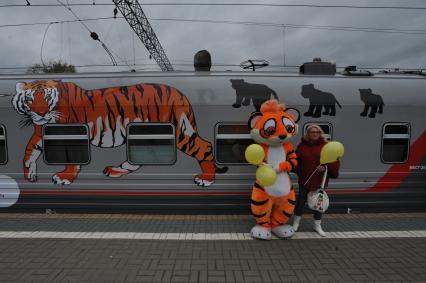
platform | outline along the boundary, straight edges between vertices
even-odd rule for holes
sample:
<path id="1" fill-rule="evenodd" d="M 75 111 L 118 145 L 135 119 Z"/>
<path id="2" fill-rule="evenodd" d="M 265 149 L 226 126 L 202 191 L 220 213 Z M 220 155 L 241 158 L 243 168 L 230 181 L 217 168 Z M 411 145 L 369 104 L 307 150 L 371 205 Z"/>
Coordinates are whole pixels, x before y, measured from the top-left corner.
<path id="1" fill-rule="evenodd" d="M 411 281 L 426 282 L 426 213 L 370 214 L 335 214 L 325 215 L 323 228 L 328 232 L 328 237 L 321 238 L 311 230 L 312 215 L 304 214 L 299 231 L 292 239 L 267 241 L 252 240 L 248 233 L 254 224 L 253 217 L 246 215 L 158 215 L 104 214 L 11 214 L 2 213 L 0 217 L 0 282 L 298 282 L 329 281 L 339 282 L 362 281 Z"/>

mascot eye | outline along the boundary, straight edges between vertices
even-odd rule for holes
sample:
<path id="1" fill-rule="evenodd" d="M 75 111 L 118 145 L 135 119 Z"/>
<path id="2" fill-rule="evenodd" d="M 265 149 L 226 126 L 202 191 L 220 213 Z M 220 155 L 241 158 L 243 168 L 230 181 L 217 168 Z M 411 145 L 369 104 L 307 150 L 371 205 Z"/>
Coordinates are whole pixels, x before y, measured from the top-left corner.
<path id="1" fill-rule="evenodd" d="M 276 128 L 276 124 L 275 120 L 271 119 L 267 121 L 264 125 L 263 129 L 266 135 L 270 135 L 275 132 Z"/>
<path id="2" fill-rule="evenodd" d="M 285 117 L 283 117 L 283 123 L 288 133 L 294 133 L 295 129 L 294 123 L 289 119 Z"/>

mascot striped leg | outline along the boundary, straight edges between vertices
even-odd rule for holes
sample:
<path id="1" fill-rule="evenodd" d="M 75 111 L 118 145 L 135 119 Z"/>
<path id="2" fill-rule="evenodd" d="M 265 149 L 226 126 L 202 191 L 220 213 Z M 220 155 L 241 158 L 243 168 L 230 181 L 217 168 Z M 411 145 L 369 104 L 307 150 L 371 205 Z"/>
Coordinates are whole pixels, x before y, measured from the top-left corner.
<path id="1" fill-rule="evenodd" d="M 252 229 L 251 234 L 253 237 L 266 240 L 270 240 L 272 237 L 271 231 L 280 238 L 287 238 L 293 235 L 292 227 L 289 225 L 284 225 L 293 214 L 296 202 L 294 190 L 292 189 L 288 195 L 281 197 L 274 197 L 269 195 L 261 185 L 256 182 L 252 189 L 251 208 L 252 215 L 255 217 L 257 225 Z"/>

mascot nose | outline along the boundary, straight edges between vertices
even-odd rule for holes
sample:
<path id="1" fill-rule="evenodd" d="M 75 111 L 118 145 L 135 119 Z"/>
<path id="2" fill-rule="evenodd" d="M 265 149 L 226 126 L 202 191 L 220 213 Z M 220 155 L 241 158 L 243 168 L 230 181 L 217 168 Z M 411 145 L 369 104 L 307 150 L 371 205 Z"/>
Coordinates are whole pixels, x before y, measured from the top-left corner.
<path id="1" fill-rule="evenodd" d="M 279 138 L 283 140 L 288 136 L 286 135 L 280 135 Z"/>

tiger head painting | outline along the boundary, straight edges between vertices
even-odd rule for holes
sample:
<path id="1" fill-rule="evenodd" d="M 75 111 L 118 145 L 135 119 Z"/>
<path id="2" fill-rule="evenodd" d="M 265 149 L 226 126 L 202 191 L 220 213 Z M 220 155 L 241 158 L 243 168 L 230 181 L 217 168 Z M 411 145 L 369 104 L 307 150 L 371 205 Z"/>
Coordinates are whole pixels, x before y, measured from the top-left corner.
<path id="1" fill-rule="evenodd" d="M 126 143 L 126 126 L 133 122 L 145 122 L 172 123 L 175 127 L 175 143 L 178 149 L 197 160 L 202 172 L 193 179 L 198 186 L 209 186 L 215 181 L 215 173 L 226 173 L 227 167 L 220 168 L 215 166 L 211 143 L 199 136 L 192 106 L 186 96 L 175 88 L 162 84 L 140 84 L 125 86 L 86 90 L 71 82 L 66 82 L 50 80 L 40 80 L 28 83 L 19 81 L 16 85 L 16 93 L 13 97 L 12 102 L 13 106 L 18 113 L 24 116 L 24 124 L 33 124 L 34 132 L 26 147 L 24 155 L 24 177 L 31 182 L 35 182 L 37 178 L 36 162 L 42 151 L 42 128 L 44 124 L 50 123 L 87 125 L 89 130 L 89 137 L 91 145 L 103 148 L 110 148 L 119 146 Z M 52 181 L 57 184 L 71 184 L 77 177 L 81 169 L 81 165 L 67 165 L 64 170 L 53 175 Z M 103 173 L 109 177 L 120 177 L 136 171 L 141 166 L 130 164 L 126 159 L 122 164 L 104 167 Z"/>
<path id="2" fill-rule="evenodd" d="M 16 94 L 13 98 L 12 103 L 15 109 L 19 114 L 23 114 L 27 116 L 27 118 L 31 118 L 32 122 L 37 125 L 42 125 L 46 123 L 55 123 L 58 113 L 54 110 L 58 102 L 59 96 L 59 92 L 57 86 L 57 82 L 50 80 L 46 81 L 40 81 L 32 84 L 20 83 L 16 83 Z"/>

